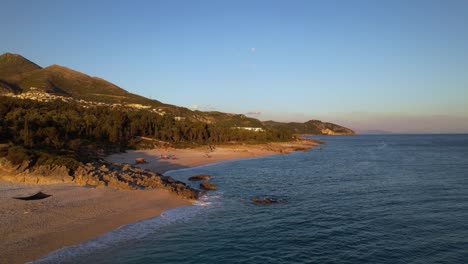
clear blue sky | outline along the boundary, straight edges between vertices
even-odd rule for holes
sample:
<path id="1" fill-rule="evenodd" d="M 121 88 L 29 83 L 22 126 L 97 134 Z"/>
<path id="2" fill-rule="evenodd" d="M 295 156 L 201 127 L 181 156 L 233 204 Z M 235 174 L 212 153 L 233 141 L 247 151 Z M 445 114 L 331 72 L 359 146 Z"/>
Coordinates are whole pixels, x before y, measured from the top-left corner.
<path id="1" fill-rule="evenodd" d="M 259 112 L 253 116 L 262 120 L 299 121 L 319 119 L 341 123 L 357 130 L 378 129 L 400 132 L 468 132 L 468 1 L 253 1 L 59 1 L 15 1 L 2 1 L 2 13 L 0 51 L 19 53 L 42 66 L 58 64 L 106 79 L 131 92 L 172 104 L 201 109 L 240 113 Z"/>

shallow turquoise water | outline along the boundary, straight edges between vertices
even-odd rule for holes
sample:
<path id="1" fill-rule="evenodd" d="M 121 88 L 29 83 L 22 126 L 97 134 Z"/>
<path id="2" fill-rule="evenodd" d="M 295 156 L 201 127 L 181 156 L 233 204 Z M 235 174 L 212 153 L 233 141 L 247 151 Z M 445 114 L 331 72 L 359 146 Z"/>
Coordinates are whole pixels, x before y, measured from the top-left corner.
<path id="1" fill-rule="evenodd" d="M 195 205 L 169 211 L 159 217 L 127 226 L 92 241 L 53 253 L 41 262 L 83 263 L 376 263 L 468 263 L 468 135 L 390 135 L 383 136 L 316 137 L 328 143 L 309 152 L 297 153 L 230 162 L 171 172 L 171 176 L 183 180 L 195 174 L 206 173 L 213 176 L 212 181 L 220 188 Z M 249 201 L 253 196 L 272 196 L 282 201 L 276 204 L 258 205 Z"/>

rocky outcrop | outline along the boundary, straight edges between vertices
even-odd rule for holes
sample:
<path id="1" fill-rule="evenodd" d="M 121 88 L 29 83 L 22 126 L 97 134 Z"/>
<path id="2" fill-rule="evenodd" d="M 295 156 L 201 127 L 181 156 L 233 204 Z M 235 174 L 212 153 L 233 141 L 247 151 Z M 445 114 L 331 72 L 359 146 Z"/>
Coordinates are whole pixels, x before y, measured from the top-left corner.
<path id="1" fill-rule="evenodd" d="M 275 199 L 267 197 L 263 198 L 262 198 L 255 197 L 251 199 L 253 203 L 265 204 L 276 203 L 279 202 Z"/>
<path id="2" fill-rule="evenodd" d="M 273 195 L 269 195 L 267 196 L 260 196 L 252 197 L 251 200 L 253 203 L 260 204 L 267 204 L 282 203 L 286 202 L 286 199 L 282 197 L 280 197 Z"/>
<path id="3" fill-rule="evenodd" d="M 18 165 L 13 165 L 4 158 L 0 158 L 0 162 L 1 178 L 10 181 L 35 184 L 48 184 L 68 182 L 81 185 L 104 186 L 109 186 L 121 189 L 166 189 L 178 195 L 188 199 L 199 199 L 200 191 L 192 188 L 182 182 L 167 176 L 161 175 L 126 164 L 110 163 L 102 160 L 90 163 L 80 164 L 76 170 L 71 171 L 64 166 L 59 166 L 45 165 L 37 166 L 31 165 L 31 161 L 25 161 Z"/>
<path id="4" fill-rule="evenodd" d="M 110 186 L 122 189 L 143 189 L 147 188 L 152 189 L 157 188 L 166 189 L 179 195 L 189 199 L 198 199 L 199 191 L 191 188 L 184 183 L 167 176 L 157 174 L 150 171 L 131 166 L 130 164 L 124 164 L 110 163 L 102 161 L 80 165 L 74 174 L 74 182 L 83 185 L 99 185 Z"/>
<path id="5" fill-rule="evenodd" d="M 355 133 L 354 131 L 348 128 L 335 124 L 327 122 L 323 122 L 319 120 L 310 120 L 304 123 L 293 122 L 286 123 L 271 121 L 266 121 L 262 123 L 267 127 L 280 128 L 289 130 L 297 134 L 323 135 L 354 135 Z"/>
<path id="6" fill-rule="evenodd" d="M 197 181 L 204 180 L 208 180 L 212 177 L 210 175 L 202 174 L 200 175 L 196 175 L 188 178 L 189 181 Z"/>
<path id="7" fill-rule="evenodd" d="M 215 190 L 217 189 L 216 185 L 211 183 L 205 182 L 201 183 L 200 182 L 200 187 L 205 190 Z"/>
<path id="8" fill-rule="evenodd" d="M 328 128 L 323 128 L 325 129 L 321 129 L 321 134 L 324 135 L 353 135 L 354 133 L 353 131 L 349 131 L 342 129 L 341 131 L 343 132 L 337 132 L 332 130 Z"/>
<path id="9" fill-rule="evenodd" d="M 16 182 L 32 184 L 43 184 L 66 183 L 70 183 L 73 181 L 73 177 L 70 176 L 68 167 L 57 165 L 48 165 L 32 166 L 30 161 L 24 161 L 20 164 L 14 165 L 4 158 L 0 158 L 0 170 L 4 172 L 0 175 L 2 179 Z"/>

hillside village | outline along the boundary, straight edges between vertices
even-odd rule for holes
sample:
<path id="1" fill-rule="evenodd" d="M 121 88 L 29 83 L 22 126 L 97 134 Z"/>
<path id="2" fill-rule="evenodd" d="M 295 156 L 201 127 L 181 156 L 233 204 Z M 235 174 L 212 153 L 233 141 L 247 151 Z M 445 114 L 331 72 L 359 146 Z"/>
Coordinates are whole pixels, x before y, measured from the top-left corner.
<path id="1" fill-rule="evenodd" d="M 49 102 L 57 100 L 68 103 L 75 102 L 86 108 L 98 106 L 106 106 L 112 108 L 124 108 L 138 110 L 146 110 L 159 115 L 163 116 L 167 114 L 162 108 L 151 108 L 151 106 L 133 103 L 116 103 L 110 104 L 101 102 L 97 102 L 89 101 L 81 99 L 75 99 L 71 97 L 51 94 L 46 92 L 41 89 L 35 87 L 31 87 L 28 91 L 18 94 L 8 93 L 3 95 L 6 96 L 26 100 L 32 100 L 42 102 Z M 232 128 L 246 130 L 256 132 L 264 132 L 265 130 L 260 127 L 246 127 L 236 126 Z M 179 116 L 175 116 L 174 119 L 176 121 L 185 121 L 186 117 Z"/>
<path id="2" fill-rule="evenodd" d="M 7 53 L 0 55 L 0 95 L 21 99 L 27 99 L 42 102 L 51 102 L 57 100 L 64 102 L 74 102 L 86 108 L 104 106 L 114 109 L 142 110 L 162 116 L 168 116 L 177 122 L 192 122 L 227 127 L 259 133 L 277 129 L 284 129 L 296 134 L 337 135 L 350 135 L 355 134 L 352 130 L 338 125 L 317 120 L 311 120 L 304 123 L 286 123 L 270 121 L 263 121 L 241 114 L 225 113 L 217 111 L 203 111 L 191 110 L 187 108 L 168 104 L 131 93 L 106 80 L 88 75 L 66 67 L 54 64 L 44 68 L 32 62 L 18 54 Z"/>
<path id="3" fill-rule="evenodd" d="M 49 102 L 57 100 L 68 103 L 73 102 L 79 103 L 81 105 L 86 108 L 92 106 L 107 106 L 113 108 L 127 108 L 141 110 L 147 110 L 157 114 L 163 116 L 167 114 L 163 109 L 159 108 L 151 108 L 151 106 L 133 103 L 127 104 L 115 103 L 111 104 L 100 102 L 89 101 L 81 99 L 75 99 L 72 97 L 50 94 L 38 88 L 34 87 L 30 87 L 28 91 L 18 94 L 8 93 L 3 95 L 6 96 L 21 99 L 25 99 L 37 101 L 42 102 Z M 182 120 L 181 117 L 176 117 L 175 120 Z"/>

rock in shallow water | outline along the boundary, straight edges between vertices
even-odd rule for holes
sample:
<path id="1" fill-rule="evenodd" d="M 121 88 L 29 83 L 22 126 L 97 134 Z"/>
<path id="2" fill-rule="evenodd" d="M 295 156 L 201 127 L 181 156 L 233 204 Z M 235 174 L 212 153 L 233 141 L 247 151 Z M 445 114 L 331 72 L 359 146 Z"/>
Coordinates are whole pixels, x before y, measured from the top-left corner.
<path id="1" fill-rule="evenodd" d="M 211 176 L 209 175 L 204 174 L 200 175 L 196 175 L 189 178 L 187 179 L 190 181 L 194 181 L 207 180 L 211 178 Z"/>
<path id="2" fill-rule="evenodd" d="M 213 184 L 206 182 L 202 182 L 204 183 L 200 183 L 200 187 L 205 190 L 216 190 L 217 188 L 215 184 Z"/>
<path id="3" fill-rule="evenodd" d="M 273 198 L 266 197 L 264 198 L 255 197 L 251 199 L 252 201 L 253 202 L 259 204 L 265 204 L 276 203 L 279 201 Z"/>

